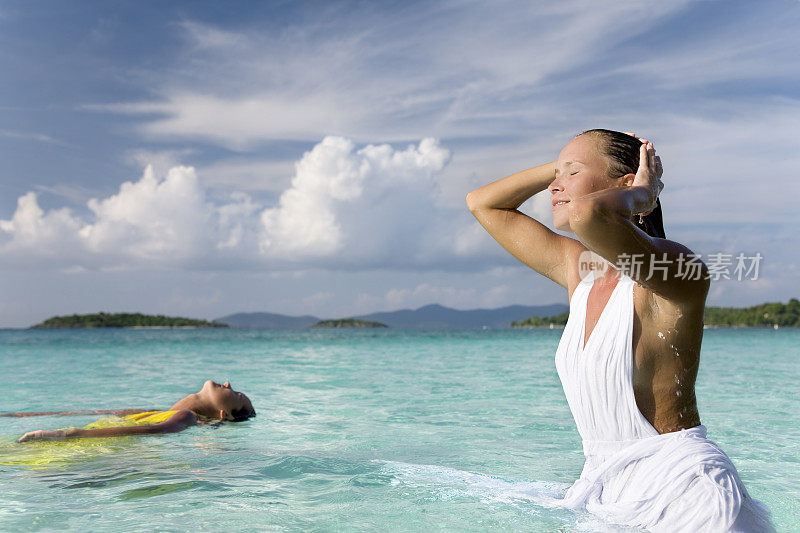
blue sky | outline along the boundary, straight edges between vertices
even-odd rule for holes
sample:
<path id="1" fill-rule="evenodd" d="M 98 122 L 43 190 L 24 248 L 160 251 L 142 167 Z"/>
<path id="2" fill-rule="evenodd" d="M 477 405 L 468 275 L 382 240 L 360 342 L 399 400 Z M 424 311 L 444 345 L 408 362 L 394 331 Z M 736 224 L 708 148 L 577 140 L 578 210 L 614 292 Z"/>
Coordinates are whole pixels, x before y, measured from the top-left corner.
<path id="1" fill-rule="evenodd" d="M 700 253 L 762 253 L 759 280 L 713 282 L 710 305 L 748 305 L 798 296 L 797 207 L 797 151 L 800 1 L 722 1 L 630 2 L 241 3 L 221 2 L 4 2 L 0 15 L 0 326 L 26 326 L 55 314 L 100 311 L 137 311 L 213 318 L 237 311 L 264 311 L 332 317 L 440 303 L 461 309 L 566 302 L 565 290 L 511 259 L 477 224 L 463 205 L 466 192 L 495 179 L 553 159 L 574 134 L 593 127 L 635 131 L 653 140 L 666 166 L 662 199 L 667 235 Z M 543 222 L 551 223 L 547 195 L 538 195 L 522 208 Z"/>

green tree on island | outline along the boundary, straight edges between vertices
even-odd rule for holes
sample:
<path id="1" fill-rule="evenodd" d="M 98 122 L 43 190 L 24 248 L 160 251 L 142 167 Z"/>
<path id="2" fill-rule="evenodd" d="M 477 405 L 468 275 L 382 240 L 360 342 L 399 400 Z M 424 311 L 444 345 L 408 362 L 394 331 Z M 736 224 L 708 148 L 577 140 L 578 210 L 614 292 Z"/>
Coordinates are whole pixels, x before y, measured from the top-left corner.
<path id="1" fill-rule="evenodd" d="M 339 319 L 323 320 L 318 322 L 311 326 L 313 328 L 387 328 L 388 326 L 379 322 L 360 320 L 352 318 L 347 318 L 345 319 Z"/>
<path id="2" fill-rule="evenodd" d="M 755 306 L 744 308 L 707 307 L 704 316 L 705 325 L 730 326 L 763 326 L 772 327 L 776 325 L 780 327 L 800 327 L 800 301 L 793 297 L 786 305 L 779 302 L 762 304 Z"/>
<path id="3" fill-rule="evenodd" d="M 569 316 L 569 312 L 549 317 L 540 317 L 534 316 L 524 320 L 518 321 L 514 321 L 511 323 L 511 327 L 547 327 L 552 324 L 555 325 L 565 325 Z"/>
<path id="4" fill-rule="evenodd" d="M 57 316 L 48 319 L 34 326 L 35 329 L 74 328 L 120 328 L 143 327 L 211 327 L 216 328 L 229 326 L 226 324 L 179 317 L 169 317 L 162 315 L 147 315 L 139 313 L 121 313 L 111 314 L 103 312 L 99 313 L 79 315 Z"/>

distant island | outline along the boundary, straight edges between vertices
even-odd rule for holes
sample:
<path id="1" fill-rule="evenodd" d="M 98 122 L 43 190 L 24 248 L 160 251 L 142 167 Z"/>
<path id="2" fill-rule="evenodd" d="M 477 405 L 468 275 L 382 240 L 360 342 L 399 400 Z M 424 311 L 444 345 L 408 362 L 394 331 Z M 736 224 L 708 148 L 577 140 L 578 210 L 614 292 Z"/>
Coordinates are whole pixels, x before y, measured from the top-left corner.
<path id="1" fill-rule="evenodd" d="M 800 327 L 800 301 L 793 297 L 786 305 L 779 302 L 762 304 L 744 308 L 720 307 L 706 307 L 704 314 L 704 326 L 709 327 Z M 524 320 L 511 322 L 511 328 L 524 327 L 545 327 L 551 325 L 565 325 L 570 313 L 565 313 L 548 317 L 534 317 Z"/>
<path id="2" fill-rule="evenodd" d="M 77 314 L 66 316 L 55 316 L 33 326 L 32 329 L 107 328 L 225 328 L 229 325 L 216 322 L 178 317 L 169 317 L 162 315 L 147 315 L 139 313 L 117 313 L 113 314 L 101 312 L 101 313 L 79 315 Z"/>
<path id="3" fill-rule="evenodd" d="M 800 301 L 793 297 L 786 305 L 779 302 L 769 303 L 743 308 L 709 307 L 705 308 L 704 321 L 706 326 L 720 326 L 745 327 L 749 326 L 772 327 L 800 327 Z"/>
<path id="4" fill-rule="evenodd" d="M 540 317 L 534 316 L 524 320 L 511 322 L 511 327 L 513 328 L 538 327 L 561 326 L 565 325 L 569 316 L 569 312 L 547 317 Z"/>
<path id="5" fill-rule="evenodd" d="M 388 326 L 379 322 L 362 320 L 351 318 L 341 319 L 321 320 L 311 326 L 313 328 L 387 328 Z"/>

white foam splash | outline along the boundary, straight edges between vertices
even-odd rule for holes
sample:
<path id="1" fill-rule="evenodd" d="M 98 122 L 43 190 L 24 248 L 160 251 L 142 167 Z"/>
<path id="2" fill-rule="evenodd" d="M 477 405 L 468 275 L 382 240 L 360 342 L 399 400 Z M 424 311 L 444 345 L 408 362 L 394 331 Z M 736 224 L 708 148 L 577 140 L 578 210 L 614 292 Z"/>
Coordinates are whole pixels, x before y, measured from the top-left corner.
<path id="1" fill-rule="evenodd" d="M 563 516 L 559 518 L 569 523 L 571 530 L 597 533 L 632 531 L 605 522 L 583 510 L 566 510 L 561 503 L 570 483 L 508 480 L 501 477 L 471 472 L 435 465 L 415 464 L 391 461 L 374 460 L 383 465 L 380 471 L 393 477 L 392 484 L 418 488 L 432 493 L 440 502 L 460 497 L 474 497 L 487 504 L 498 503 L 507 504 L 537 514 L 531 505 L 553 509 L 560 508 L 569 512 L 569 517 Z"/>
<path id="2" fill-rule="evenodd" d="M 393 482 L 433 490 L 442 500 L 460 496 L 473 496 L 485 501 L 512 503 L 521 500 L 547 507 L 557 507 L 570 485 L 565 483 L 538 481 L 511 481 L 495 476 L 464 471 L 442 466 L 416 464 L 388 461 L 378 461 L 384 464 L 382 470 L 395 478 Z"/>

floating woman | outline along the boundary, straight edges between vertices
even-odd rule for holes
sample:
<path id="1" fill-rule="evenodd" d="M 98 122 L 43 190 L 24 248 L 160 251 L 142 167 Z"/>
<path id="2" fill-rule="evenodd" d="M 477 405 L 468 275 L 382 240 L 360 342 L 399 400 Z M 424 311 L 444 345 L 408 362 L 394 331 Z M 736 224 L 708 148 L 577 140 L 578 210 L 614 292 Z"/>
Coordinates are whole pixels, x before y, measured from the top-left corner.
<path id="1" fill-rule="evenodd" d="M 40 430 L 29 432 L 22 436 L 18 442 L 45 440 L 58 440 L 78 438 L 93 438 L 159 434 L 179 432 L 186 428 L 207 420 L 243 421 L 255 416 L 255 411 L 250 400 L 245 394 L 232 389 L 229 382 L 221 384 L 208 379 L 199 392 L 184 397 L 166 411 L 150 411 L 135 409 L 119 411 L 79 411 L 28 413 L 4 413 L 0 415 L 6 417 L 23 417 L 49 415 L 106 414 L 118 415 L 109 419 L 104 419 L 102 424 L 95 423 L 85 427 L 54 430 Z"/>
<path id="2" fill-rule="evenodd" d="M 703 314 L 710 283 L 707 266 L 683 245 L 665 238 L 658 195 L 663 188 L 661 162 L 651 142 L 628 133 L 597 129 L 579 134 L 564 147 L 556 161 L 510 175 L 467 194 L 467 206 L 483 227 L 515 258 L 568 290 L 570 313 L 555 356 L 556 368 L 582 440 L 585 463 L 580 477 L 569 489 L 561 503 L 568 508 L 584 508 L 609 522 L 656 531 L 674 532 L 717 531 L 753 532 L 774 531 L 767 507 L 750 497 L 729 457 L 708 438 L 697 411 L 695 388 L 703 330 Z M 574 235 L 577 239 L 558 234 L 517 209 L 525 200 L 546 189 L 550 191 L 554 228 Z"/>

